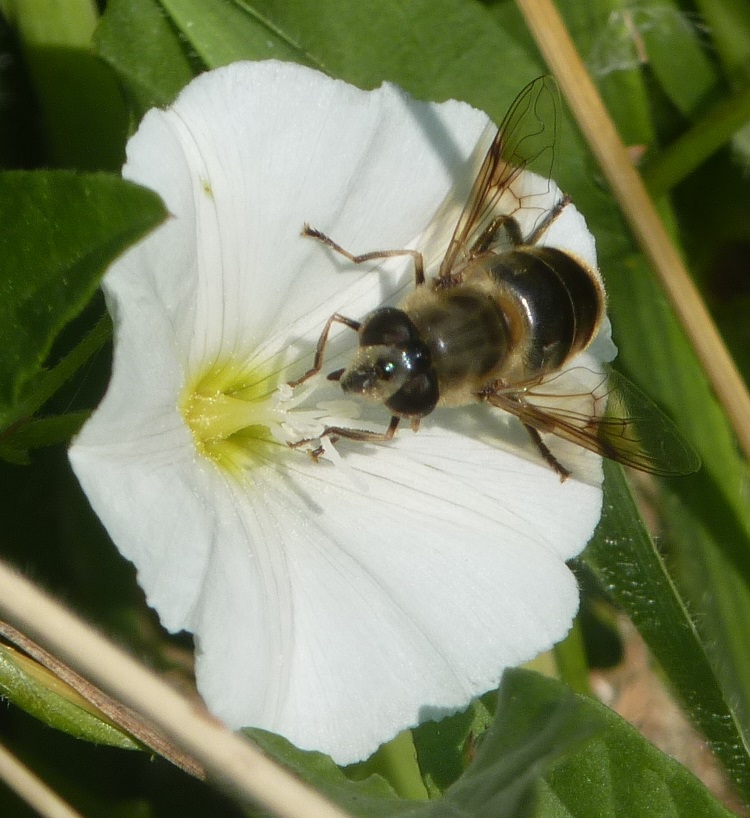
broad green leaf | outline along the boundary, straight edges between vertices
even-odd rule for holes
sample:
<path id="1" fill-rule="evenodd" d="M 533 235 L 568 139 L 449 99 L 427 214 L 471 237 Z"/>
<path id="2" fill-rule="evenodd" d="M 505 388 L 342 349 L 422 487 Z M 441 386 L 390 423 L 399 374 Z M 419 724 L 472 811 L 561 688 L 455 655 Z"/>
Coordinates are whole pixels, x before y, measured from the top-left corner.
<path id="1" fill-rule="evenodd" d="M 541 776 L 546 774 L 550 766 L 574 753 L 593 735 L 597 735 L 601 725 L 589 700 L 574 693 L 563 684 L 531 671 L 515 669 L 505 673 L 499 690 L 494 721 L 490 729 L 478 738 L 475 759 L 460 779 L 448 789 L 429 816 L 464 815 L 463 809 L 468 808 L 467 815 L 530 816 L 537 813 L 534 808 Z"/>
<path id="2" fill-rule="evenodd" d="M 59 331 L 82 310 L 93 294 L 106 267 L 117 255 L 164 219 L 166 214 L 162 203 L 155 194 L 117 177 L 104 174 L 80 174 L 64 171 L 7 172 L 0 179 L 0 257 L 3 269 L 0 278 L 0 344 L 4 352 L 0 360 L 0 418 L 22 397 L 22 391 L 38 374 Z"/>
<path id="3" fill-rule="evenodd" d="M 503 676 L 494 723 L 477 740 L 475 758 L 464 774 L 440 797 L 425 804 L 398 798 L 379 777 L 353 783 L 324 755 L 299 751 L 277 736 L 259 731 L 249 731 L 255 741 L 266 751 L 354 815 L 422 818 L 502 816 L 506 818 L 569 816 L 623 816 L 642 818 L 671 815 L 728 818 L 729 813 L 718 804 L 691 773 L 648 743 L 638 732 L 606 707 L 586 697 L 576 695 L 559 682 L 530 671 L 513 669 Z M 543 778 L 540 801 L 534 805 Z"/>
<path id="4" fill-rule="evenodd" d="M 563 756 L 598 729 L 598 725 L 591 726 L 587 701 L 576 696 L 562 685 L 529 671 L 510 671 L 505 674 L 501 688 L 494 722 L 477 743 L 475 758 L 464 775 L 439 798 L 427 803 L 398 798 L 381 778 L 374 776 L 364 781 L 351 781 L 324 755 L 299 751 L 279 737 L 260 731 L 247 731 L 260 746 L 337 803 L 357 816 L 394 816 L 414 818 L 436 818 L 444 816 L 521 818 L 530 815 L 538 779 L 548 765 Z"/>
<path id="5" fill-rule="evenodd" d="M 97 19 L 96 5 L 89 0 L 68 0 L 61 2 L 46 0 L 13 0 L 13 23 L 33 90 L 42 125 L 45 164 L 57 167 L 73 167 L 84 170 L 115 170 L 122 165 L 124 136 L 127 122 L 123 100 L 112 71 L 91 53 L 91 39 Z"/>
<path id="6" fill-rule="evenodd" d="M 159 0 L 177 28 L 182 31 L 206 65 L 213 68 L 241 59 L 272 59 L 288 60 L 324 69 L 300 44 L 294 34 L 276 25 L 272 17 L 263 13 L 260 7 L 251 2 L 223 2 L 215 0 Z M 315 13 L 315 6 L 309 6 L 310 15 Z"/>
<path id="7" fill-rule="evenodd" d="M 602 705 L 589 700 L 587 709 L 591 720 L 601 728 L 592 738 L 572 753 L 560 760 L 544 778 L 536 815 L 540 818 L 663 818 L 730 818 L 733 814 L 717 802 L 694 776 L 678 763 L 652 746 L 630 725 Z"/>
<path id="8" fill-rule="evenodd" d="M 583 557 L 613 598 L 631 618 L 681 698 L 691 718 L 705 736 L 741 792 L 750 792 L 750 767 L 747 728 L 736 708 L 725 696 L 711 665 L 699 633 L 639 517 L 619 466 L 605 463 L 605 504 L 601 522 Z"/>
<path id="9" fill-rule="evenodd" d="M 387 781 L 397 796 L 413 800 L 426 800 L 431 796 L 423 772 L 424 768 L 417 754 L 413 731 L 406 729 L 380 747 L 375 753 L 364 761 L 355 763 L 346 767 L 346 776 L 352 780 L 357 781 L 364 780 L 372 776 L 379 776 Z"/>
<path id="10" fill-rule="evenodd" d="M 190 80 L 196 72 L 184 50 L 184 43 L 157 0 L 111 0 L 95 34 L 94 41 L 99 54 L 117 73 L 123 85 L 137 120 L 151 107 L 165 107 L 173 101 L 177 94 Z"/>
<path id="11" fill-rule="evenodd" d="M 42 666 L 6 645 L 0 645 L 0 695 L 46 724 L 81 739 L 98 744 L 104 744 L 125 749 L 143 749 L 129 735 L 120 730 L 75 691 Z"/>
<path id="12" fill-rule="evenodd" d="M 413 0 L 406 6 L 398 0 L 379 0 L 375 14 L 372 5 L 325 0 L 311 4 L 305 0 L 237 0 L 231 4 L 221 0 L 160 0 L 170 19 L 210 68 L 235 60 L 276 57 L 309 64 L 362 87 L 373 87 L 385 80 L 397 82 L 416 96 L 436 100 L 457 97 L 471 102 L 499 119 L 523 85 L 545 71 L 537 58 L 511 35 L 494 25 L 490 13 L 477 4 L 443 0 Z M 232 31 L 216 28 L 231 21 Z"/>
<path id="13" fill-rule="evenodd" d="M 649 65 L 666 96 L 686 118 L 695 118 L 708 101 L 722 78 L 708 57 L 693 19 L 688 16 L 676 2 L 661 2 L 651 7 L 647 6 L 634 10 L 635 18 L 642 18 L 639 28 Z"/>

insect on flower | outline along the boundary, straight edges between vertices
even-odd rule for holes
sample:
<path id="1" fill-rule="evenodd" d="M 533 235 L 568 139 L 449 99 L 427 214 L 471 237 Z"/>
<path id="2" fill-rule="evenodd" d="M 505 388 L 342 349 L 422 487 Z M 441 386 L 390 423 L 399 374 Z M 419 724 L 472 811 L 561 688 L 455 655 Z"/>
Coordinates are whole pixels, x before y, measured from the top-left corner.
<path id="1" fill-rule="evenodd" d="M 549 180 L 555 143 L 557 90 L 551 77 L 541 77 L 522 89 L 497 131 L 472 186 L 436 275 L 428 279 L 422 253 L 412 249 L 374 251 L 355 256 L 322 232 L 305 224 L 303 235 L 317 240 L 356 264 L 401 255 L 413 257 L 416 287 L 397 307 L 381 306 L 359 321 L 335 312 L 327 321 L 318 341 L 312 368 L 289 385 L 297 386 L 322 370 L 327 339 L 334 322 L 358 332 L 359 347 L 350 366 L 328 373 L 328 379 L 339 382 L 344 392 L 383 404 L 392 414 L 386 432 L 336 426 L 326 427 L 321 437 L 385 442 L 393 437 L 402 419 L 408 420 L 413 430 L 438 406 L 457 407 L 483 401 L 520 419 L 545 461 L 565 480 L 571 473 L 541 436 L 548 433 L 634 468 L 659 475 L 687 474 L 699 468 L 698 456 L 669 419 L 631 383 L 612 370 L 598 375 L 573 363 L 596 336 L 606 312 L 606 297 L 599 275 L 571 253 L 543 243 L 543 238 L 571 201 L 564 195 L 537 218 L 530 232 L 523 233 L 519 220 L 524 198 L 513 190 L 534 165 L 546 165 L 543 177 Z"/>

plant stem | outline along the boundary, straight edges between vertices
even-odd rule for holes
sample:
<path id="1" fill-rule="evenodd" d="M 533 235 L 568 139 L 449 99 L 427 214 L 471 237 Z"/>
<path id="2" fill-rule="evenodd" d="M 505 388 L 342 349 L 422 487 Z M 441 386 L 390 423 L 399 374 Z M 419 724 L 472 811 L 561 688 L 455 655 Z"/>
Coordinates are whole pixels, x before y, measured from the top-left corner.
<path id="1" fill-rule="evenodd" d="M 723 406 L 745 455 L 750 458 L 750 395 L 679 254 L 673 244 L 620 138 L 552 0 L 516 0 L 538 46 L 555 76 L 584 135 L 607 179 L 638 244 L 659 278 Z"/>
<path id="2" fill-rule="evenodd" d="M 406 730 L 384 745 L 369 759 L 362 763 L 353 766 L 351 777 L 357 780 L 375 774 L 385 778 L 398 795 L 414 800 L 426 800 L 429 796 L 421 775 L 411 731 Z"/>
<path id="3" fill-rule="evenodd" d="M 576 619 L 573 626 L 566 639 L 556 645 L 554 649 L 554 654 L 560 678 L 577 693 L 590 696 L 592 695 L 588 676 L 589 670 L 585 652 L 582 633 L 578 619 Z"/>
<path id="4" fill-rule="evenodd" d="M 650 194 L 656 199 L 666 194 L 724 144 L 750 119 L 750 84 L 740 92 L 721 100 L 696 124 L 661 152 L 650 162 L 642 168 L 642 177 Z"/>

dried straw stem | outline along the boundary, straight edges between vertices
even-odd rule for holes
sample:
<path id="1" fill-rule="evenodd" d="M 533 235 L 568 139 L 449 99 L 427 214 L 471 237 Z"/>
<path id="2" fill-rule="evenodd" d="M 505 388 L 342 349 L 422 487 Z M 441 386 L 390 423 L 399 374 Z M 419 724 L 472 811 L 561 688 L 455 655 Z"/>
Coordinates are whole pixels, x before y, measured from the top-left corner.
<path id="1" fill-rule="evenodd" d="M 0 561 L 0 616 L 20 631 L 25 633 L 80 674 L 123 703 L 147 722 L 153 725 L 186 754 L 193 757 L 205 770 L 208 778 L 242 799 L 260 805 L 279 818 L 349 818 L 347 814 L 265 755 L 250 741 L 229 731 L 156 676 L 5 564 Z"/>
<path id="2" fill-rule="evenodd" d="M 643 252 L 658 275 L 730 420 L 745 455 L 750 458 L 750 395 L 711 318 L 683 262 L 671 241 L 646 190 L 582 61 L 552 0 L 517 0 L 517 4 L 543 56 L 557 80 L 579 126 L 598 161 Z"/>

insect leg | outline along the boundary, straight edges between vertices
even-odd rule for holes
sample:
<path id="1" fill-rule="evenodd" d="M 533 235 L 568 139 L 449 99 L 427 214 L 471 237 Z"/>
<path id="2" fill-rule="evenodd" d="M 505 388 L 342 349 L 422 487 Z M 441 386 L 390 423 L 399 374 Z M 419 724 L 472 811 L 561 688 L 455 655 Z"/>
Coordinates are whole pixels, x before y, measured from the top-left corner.
<path id="1" fill-rule="evenodd" d="M 368 430 L 355 429 L 344 427 L 327 427 L 321 436 L 327 436 L 332 439 L 343 438 L 360 441 L 386 442 L 391 440 L 394 436 L 400 421 L 400 416 L 392 416 L 388 427 L 385 432 L 375 432 Z"/>
<path id="2" fill-rule="evenodd" d="M 317 343 L 313 366 L 299 378 L 292 381 L 288 382 L 288 386 L 295 387 L 302 383 L 320 371 L 322 367 L 324 349 L 327 342 L 331 326 L 335 322 L 341 323 L 357 332 L 362 324 L 337 313 L 330 316 L 325 325 Z"/>
<path id="3" fill-rule="evenodd" d="M 547 446 L 542 439 L 537 429 L 527 423 L 523 423 L 532 440 L 539 450 L 544 459 L 560 477 L 560 481 L 563 482 L 570 476 L 571 472 L 560 463 Z"/>
<path id="4" fill-rule="evenodd" d="M 400 417 L 393 415 L 385 432 L 373 432 L 375 431 L 333 426 L 325 428 L 319 437 L 329 437 L 333 443 L 338 439 L 343 438 L 359 441 L 382 442 L 390 441 L 394 436 L 400 421 Z M 307 438 L 288 444 L 290 448 L 296 449 L 313 442 L 319 438 Z M 312 458 L 317 461 L 323 453 L 322 446 L 317 446 L 311 453 Z"/>
<path id="5" fill-rule="evenodd" d="M 470 255 L 473 257 L 480 255 L 488 251 L 492 246 L 496 244 L 498 233 L 502 227 L 506 230 L 510 244 L 514 246 L 519 245 L 524 243 L 522 234 L 517 221 L 514 217 L 507 214 L 503 214 L 497 216 L 491 220 L 478 237 L 471 248 Z"/>
<path id="6" fill-rule="evenodd" d="M 423 256 L 419 251 L 408 249 L 376 251 L 358 255 L 353 255 L 320 231 L 305 223 L 301 235 L 316 239 L 346 258 L 356 264 L 377 259 L 408 255 L 413 258 L 415 271 L 415 286 L 421 286 L 425 281 Z"/>
<path id="7" fill-rule="evenodd" d="M 556 204 L 545 216 L 542 221 L 534 230 L 530 235 L 523 243 L 530 245 L 536 244 L 544 233 L 548 230 L 551 225 L 571 201 L 571 197 L 567 194 L 563 194 L 561 198 Z"/>

